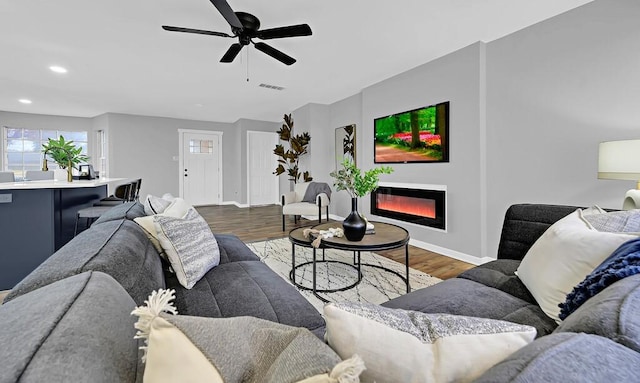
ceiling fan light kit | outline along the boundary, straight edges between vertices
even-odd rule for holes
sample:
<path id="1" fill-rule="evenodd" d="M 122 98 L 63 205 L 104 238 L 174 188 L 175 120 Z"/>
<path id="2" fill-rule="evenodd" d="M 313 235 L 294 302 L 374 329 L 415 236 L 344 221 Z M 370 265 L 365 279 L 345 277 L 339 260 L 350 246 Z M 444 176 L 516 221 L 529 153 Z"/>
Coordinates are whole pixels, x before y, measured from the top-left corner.
<path id="1" fill-rule="evenodd" d="M 212 3 L 230 25 L 233 35 L 225 33 L 198 29 L 170 26 L 161 26 L 166 31 L 200 34 L 229 38 L 238 38 L 238 42 L 231 45 L 219 62 L 228 63 L 232 63 L 244 46 L 251 44 L 258 50 L 287 65 L 291 65 L 295 63 L 296 59 L 263 42 L 254 42 L 253 39 L 265 40 L 304 36 L 308 36 L 312 35 L 312 31 L 308 24 L 301 24 L 260 30 L 260 22 L 258 18 L 251 14 L 244 12 L 234 12 L 226 0 L 210 0 Z"/>

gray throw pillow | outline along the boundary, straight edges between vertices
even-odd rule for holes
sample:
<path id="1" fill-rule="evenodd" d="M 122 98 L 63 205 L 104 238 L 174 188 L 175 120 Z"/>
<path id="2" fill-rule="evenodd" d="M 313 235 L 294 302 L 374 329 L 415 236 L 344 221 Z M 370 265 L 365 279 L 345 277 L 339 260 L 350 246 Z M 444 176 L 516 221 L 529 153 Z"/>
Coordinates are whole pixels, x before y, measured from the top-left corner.
<path id="1" fill-rule="evenodd" d="M 634 350 L 640 352 L 640 311 L 640 274 L 638 274 L 618 281 L 588 300 L 564 320 L 555 331 L 556 333 L 563 332 L 581 332 L 599 335 L 610 339 Z"/>
<path id="2" fill-rule="evenodd" d="M 137 307 L 132 314 L 140 317 L 135 326 L 138 331 L 135 337 L 145 339 L 144 356 L 145 365 L 144 380 L 159 383 L 165 382 L 188 381 L 264 383 L 296 382 L 309 378 L 306 382 L 330 382 L 347 381 L 341 375 L 357 377 L 362 370 L 362 361 L 358 358 L 344 362 L 326 345 L 306 329 L 288 326 L 253 317 L 209 318 L 176 315 L 176 310 L 171 301 L 174 297 L 174 290 L 159 290 L 152 293 L 145 306 Z"/>
<path id="3" fill-rule="evenodd" d="M 638 210 L 618 211 L 601 214 L 596 214 L 586 215 L 585 218 L 596 230 L 604 232 L 627 232 L 636 233 L 640 232 L 640 209 Z"/>
<path id="4" fill-rule="evenodd" d="M 164 250 L 179 281 L 185 288 L 190 289 L 211 269 L 220 263 L 220 252 L 217 242 L 206 221 L 191 207 L 183 218 L 178 218 L 161 215 L 154 215 L 153 217 L 159 242 Z"/>
<path id="5" fill-rule="evenodd" d="M 542 382 L 558 382 L 569 383 L 602 382 L 638 382 L 637 367 L 640 362 L 640 354 L 608 339 L 594 335 L 569 333 L 549 335 L 541 338 L 521 349 L 493 367 L 473 383 Z"/>
<path id="6" fill-rule="evenodd" d="M 130 315 L 136 304 L 123 288 L 108 274 L 90 271 L 55 282 L 24 295 L 0 306 L 0 358 L 2 365 L 0 382 L 135 382 L 138 369 L 138 342 L 134 339 L 135 331 L 133 327 L 135 320 Z"/>

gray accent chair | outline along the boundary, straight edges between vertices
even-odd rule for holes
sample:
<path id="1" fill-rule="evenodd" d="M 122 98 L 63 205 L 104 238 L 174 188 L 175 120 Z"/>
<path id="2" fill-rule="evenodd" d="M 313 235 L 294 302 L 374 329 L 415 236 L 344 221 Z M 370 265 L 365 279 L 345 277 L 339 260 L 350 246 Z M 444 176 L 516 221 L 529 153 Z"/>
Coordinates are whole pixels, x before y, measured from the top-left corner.
<path id="1" fill-rule="evenodd" d="M 321 193 L 316 196 L 315 203 L 303 201 L 305 194 L 310 183 L 306 182 L 307 183 L 296 183 L 294 186 L 294 191 L 284 193 L 281 197 L 282 211 L 282 230 L 285 231 L 285 217 L 288 215 L 294 215 L 294 222 L 297 223 L 298 216 L 312 216 L 318 213 L 318 224 L 322 223 L 322 211 L 324 207 L 326 211 L 326 220 L 329 221 L 329 210 L 330 200 L 326 193 Z"/>

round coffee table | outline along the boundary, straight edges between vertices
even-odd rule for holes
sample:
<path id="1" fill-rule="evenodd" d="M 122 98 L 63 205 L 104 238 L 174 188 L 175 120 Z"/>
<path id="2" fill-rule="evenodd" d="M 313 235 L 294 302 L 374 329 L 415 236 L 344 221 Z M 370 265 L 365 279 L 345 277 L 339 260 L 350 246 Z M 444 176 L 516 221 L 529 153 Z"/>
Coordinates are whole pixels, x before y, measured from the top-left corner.
<path id="1" fill-rule="evenodd" d="M 292 244 L 292 269 L 289 276 L 293 284 L 300 288 L 312 291 L 315 296 L 325 302 L 330 302 L 325 298 L 317 294 L 324 293 L 342 291 L 353 288 L 361 282 L 362 278 L 361 266 L 380 268 L 396 275 L 406 283 L 407 293 L 411 291 L 409 276 L 409 251 L 408 244 L 410 238 L 408 232 L 404 228 L 391 224 L 379 222 L 372 222 L 375 227 L 375 234 L 368 234 L 360 241 L 350 241 L 343 237 L 322 238 L 319 249 L 323 250 L 323 260 L 317 260 L 316 248 L 310 244 L 315 238 L 313 234 L 308 239 L 303 236 L 304 229 L 327 230 L 331 228 L 341 227 L 340 223 L 333 222 L 317 225 L 310 227 L 293 229 L 289 234 L 289 238 Z M 326 262 L 339 263 L 353 267 L 358 273 L 357 281 L 351 285 L 332 289 L 318 289 L 316 281 L 316 266 L 317 262 Z M 373 252 L 398 248 L 405 246 L 405 266 L 406 276 L 388 268 L 378 265 L 360 263 L 360 252 L 365 251 Z M 313 280 L 312 287 L 304 286 L 295 281 L 295 270 L 300 267 L 313 263 Z M 324 251 L 327 248 L 354 252 L 353 264 L 339 261 L 324 259 Z M 312 260 L 299 265 L 295 265 L 295 245 L 314 249 Z"/>
<path id="2" fill-rule="evenodd" d="M 313 237 L 307 238 L 304 237 L 304 230 L 309 229 L 313 229 L 313 225 L 307 227 L 302 227 L 291 230 L 289 234 L 289 238 L 292 244 L 292 267 L 289 276 L 290 281 L 296 286 L 301 289 L 311 291 L 320 299 L 326 302 L 327 300 L 317 295 L 317 293 L 331 293 L 348 290 L 354 287 L 360 283 L 362 278 L 359 265 L 355 260 L 355 255 L 353 264 L 335 260 L 326 260 L 323 246 L 321 244 L 322 254 L 322 259 L 317 259 L 316 254 L 316 250 L 311 243 L 314 239 Z M 357 273 L 357 280 L 353 283 L 349 285 L 340 287 L 323 289 L 317 288 L 317 263 L 334 263 L 343 265 L 354 269 Z M 296 281 L 295 271 L 300 268 L 310 264 L 313 266 L 312 273 L 312 287 L 306 286 Z M 313 249 L 313 260 L 296 265 L 296 246 L 300 246 Z"/>

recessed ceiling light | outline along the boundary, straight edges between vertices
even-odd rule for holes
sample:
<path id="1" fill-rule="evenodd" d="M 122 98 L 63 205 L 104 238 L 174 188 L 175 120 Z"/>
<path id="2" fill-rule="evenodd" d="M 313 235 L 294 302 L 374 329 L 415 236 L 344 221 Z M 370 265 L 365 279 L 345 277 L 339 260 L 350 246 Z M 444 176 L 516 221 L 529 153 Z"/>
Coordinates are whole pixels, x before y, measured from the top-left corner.
<path id="1" fill-rule="evenodd" d="M 50 66 L 49 69 L 54 72 L 57 73 L 66 73 L 68 72 L 66 68 L 59 66 Z"/>
<path id="2" fill-rule="evenodd" d="M 31 104 L 32 102 L 31 100 L 27 99 L 19 99 L 18 101 L 23 104 Z"/>

